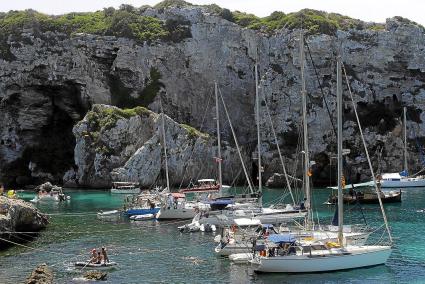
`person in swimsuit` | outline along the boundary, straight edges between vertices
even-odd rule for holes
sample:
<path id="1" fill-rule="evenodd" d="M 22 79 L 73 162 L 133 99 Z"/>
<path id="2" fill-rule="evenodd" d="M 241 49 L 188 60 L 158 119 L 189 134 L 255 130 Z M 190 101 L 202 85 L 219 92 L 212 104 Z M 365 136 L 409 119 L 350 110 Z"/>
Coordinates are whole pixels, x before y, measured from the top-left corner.
<path id="1" fill-rule="evenodd" d="M 90 263 L 96 263 L 97 261 L 97 253 L 96 249 L 93 249 L 91 253 L 92 253 L 91 256 L 91 258 Z"/>
<path id="2" fill-rule="evenodd" d="M 105 247 L 103 247 L 102 246 L 101 251 L 103 258 L 103 260 L 104 264 L 109 263 L 109 259 L 107 255 L 107 253 Z"/>
<path id="3" fill-rule="evenodd" d="M 102 260 L 102 256 L 100 250 L 97 254 L 97 259 L 96 264 L 101 264 Z"/>

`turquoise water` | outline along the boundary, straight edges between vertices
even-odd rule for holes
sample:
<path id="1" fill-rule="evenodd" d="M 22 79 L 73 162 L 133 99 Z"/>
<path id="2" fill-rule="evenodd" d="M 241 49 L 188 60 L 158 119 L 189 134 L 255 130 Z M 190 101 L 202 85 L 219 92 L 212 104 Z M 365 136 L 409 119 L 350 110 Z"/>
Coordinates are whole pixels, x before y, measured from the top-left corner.
<path id="1" fill-rule="evenodd" d="M 213 234 L 207 233 L 181 234 L 176 227 L 188 221 L 173 221 L 159 222 L 153 221 L 108 223 L 97 221 L 95 213 L 101 210 L 107 210 L 119 208 L 124 197 L 120 195 L 113 195 L 105 191 L 72 190 L 67 192 L 72 198 L 70 202 L 61 204 L 38 205 L 42 211 L 51 214 L 51 224 L 35 241 L 25 244 L 33 249 L 14 246 L 0 253 L 0 284 L 21 283 L 29 274 L 34 267 L 41 263 L 46 263 L 54 270 L 56 283 L 78 283 L 72 279 L 80 277 L 83 273 L 69 265 L 74 261 L 84 261 L 88 258 L 90 250 L 105 245 L 109 252 L 110 259 L 119 263 L 119 267 L 109 271 L 107 283 L 294 283 L 316 282 L 321 283 L 350 283 L 398 283 L 425 282 L 425 214 L 416 211 L 425 208 L 425 189 L 406 189 L 403 194 L 403 203 L 386 206 L 396 245 L 387 265 L 340 272 L 298 275 L 270 274 L 255 274 L 248 265 L 234 265 L 225 259 L 217 257 L 213 254 Z M 333 214 L 330 208 L 322 204 L 327 198 L 329 190 L 314 190 L 314 200 L 322 223 L 329 223 Z M 382 225 L 380 212 L 375 205 L 362 206 L 369 225 Z M 346 218 L 358 223 L 361 219 L 361 215 L 357 209 L 346 212 Z M 278 190 L 265 190 L 265 201 L 277 198 L 282 192 Z M 35 195 L 28 193 L 20 193 L 27 201 Z"/>

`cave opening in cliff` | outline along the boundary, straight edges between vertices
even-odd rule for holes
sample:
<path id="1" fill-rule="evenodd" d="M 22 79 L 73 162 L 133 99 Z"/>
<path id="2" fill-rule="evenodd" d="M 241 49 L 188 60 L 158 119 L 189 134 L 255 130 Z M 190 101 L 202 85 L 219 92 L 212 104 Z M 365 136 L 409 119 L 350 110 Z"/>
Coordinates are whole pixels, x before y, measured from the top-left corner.
<path id="1" fill-rule="evenodd" d="M 81 93 L 79 85 L 71 82 L 67 82 L 59 86 L 32 86 L 30 92 L 41 99 L 39 100 L 45 102 L 32 106 L 31 112 L 40 112 L 40 124 L 35 124 L 33 129 L 24 131 L 28 133 L 21 133 L 22 137 L 29 140 L 22 143 L 23 150 L 22 156 L 13 163 L 13 172 L 8 174 L 11 185 L 21 186 L 49 181 L 61 184 L 63 176 L 65 172 L 74 166 L 74 150 L 76 142 L 72 131 L 74 124 L 82 118 L 87 110 L 80 97 Z"/>

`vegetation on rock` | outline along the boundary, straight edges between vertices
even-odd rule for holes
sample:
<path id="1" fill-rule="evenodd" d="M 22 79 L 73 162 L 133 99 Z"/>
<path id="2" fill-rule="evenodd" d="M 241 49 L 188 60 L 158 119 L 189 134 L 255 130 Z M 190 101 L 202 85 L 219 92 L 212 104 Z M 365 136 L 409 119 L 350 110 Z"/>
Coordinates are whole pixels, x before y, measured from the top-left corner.
<path id="1" fill-rule="evenodd" d="M 291 29 L 298 29 L 302 28 L 308 31 L 308 34 L 322 34 L 335 35 L 337 30 L 343 30 L 356 29 L 360 30 L 365 29 L 371 29 L 376 30 L 385 28 L 384 24 L 370 23 L 366 23 L 360 20 L 334 13 L 326 13 L 326 12 L 309 9 L 304 9 L 298 12 L 286 14 L 282 12 L 274 12 L 269 16 L 262 18 L 253 15 L 240 12 L 233 12 L 233 18 L 234 22 L 241 26 L 256 30 L 262 30 L 266 32 L 272 32 L 276 30 L 284 28 Z"/>
<path id="2" fill-rule="evenodd" d="M 152 112 L 145 108 L 140 106 L 130 109 L 122 109 L 115 107 L 106 106 L 100 105 L 94 105 L 91 111 L 87 112 L 86 119 L 89 127 L 87 132 L 82 134 L 92 140 L 92 144 L 95 148 L 97 152 L 102 153 L 106 155 L 113 153 L 113 149 L 109 149 L 109 147 L 102 142 L 101 137 L 101 133 L 115 127 L 119 119 L 128 119 L 135 116 L 141 116 L 150 115 Z"/>
<path id="3" fill-rule="evenodd" d="M 203 133 L 195 128 L 186 124 L 180 124 L 180 126 L 181 126 L 187 131 L 189 136 L 193 138 L 195 138 L 200 137 L 205 139 L 209 137 L 209 135 L 205 133 Z"/>
<path id="4" fill-rule="evenodd" d="M 171 22 L 165 22 L 157 18 L 149 16 L 144 16 L 143 13 L 146 7 L 142 7 L 138 9 L 128 5 L 121 5 L 119 9 L 110 8 L 106 8 L 102 11 L 82 13 L 71 13 L 59 16 L 53 16 L 44 14 L 33 10 L 17 11 L 12 11 L 0 14 L 0 58 L 13 59 L 13 58 L 6 40 L 17 41 L 21 39 L 21 34 L 27 30 L 37 35 L 50 31 L 62 33 L 70 36 L 79 33 L 83 33 L 99 35 L 106 35 L 129 38 L 141 42 L 151 42 L 155 40 L 181 40 L 186 37 L 190 37 L 190 32 L 186 22 L 175 21 Z"/>
<path id="5" fill-rule="evenodd" d="M 116 106 L 122 108 L 133 108 L 139 106 L 143 106 L 147 107 L 151 103 L 153 102 L 155 98 L 158 94 L 161 88 L 165 87 L 163 83 L 160 81 L 161 77 L 160 73 L 157 69 L 152 67 L 150 70 L 149 77 L 145 78 L 145 85 L 144 89 L 138 92 L 136 97 L 132 96 L 133 89 L 125 86 L 118 76 L 114 75 L 109 75 L 108 83 L 111 91 L 111 103 Z"/>

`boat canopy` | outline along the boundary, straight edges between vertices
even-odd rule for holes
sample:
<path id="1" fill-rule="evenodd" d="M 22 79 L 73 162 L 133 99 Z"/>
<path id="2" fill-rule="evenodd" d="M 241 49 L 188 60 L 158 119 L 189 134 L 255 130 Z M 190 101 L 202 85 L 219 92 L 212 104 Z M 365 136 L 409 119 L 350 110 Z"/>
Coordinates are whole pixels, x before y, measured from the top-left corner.
<path id="1" fill-rule="evenodd" d="M 401 177 L 400 173 L 385 173 L 382 175 L 382 179 L 391 179 L 400 180 L 401 178 Z"/>
<path id="2" fill-rule="evenodd" d="M 204 201 L 204 203 L 212 205 L 226 205 L 233 204 L 234 202 L 234 200 L 230 199 L 220 199 L 216 200 L 208 200 Z"/>
<path id="3" fill-rule="evenodd" d="M 291 243 L 295 242 L 295 238 L 292 235 L 288 234 L 272 234 L 268 236 L 268 240 L 275 243 Z"/>
<path id="4" fill-rule="evenodd" d="M 198 182 L 200 183 L 211 182 L 215 182 L 215 180 L 213 179 L 199 179 Z"/>
<path id="5" fill-rule="evenodd" d="M 262 228 L 273 228 L 274 227 L 273 224 L 262 224 Z"/>
<path id="6" fill-rule="evenodd" d="M 356 188 L 365 187 L 374 187 L 374 182 L 372 181 L 367 182 L 354 184 L 349 184 L 344 187 L 344 189 Z M 328 188 L 336 190 L 338 190 L 338 187 L 328 187 Z"/>
<path id="7" fill-rule="evenodd" d="M 256 226 L 261 224 L 259 219 L 240 218 L 239 218 L 238 219 L 234 219 L 234 223 L 238 226 Z"/>

